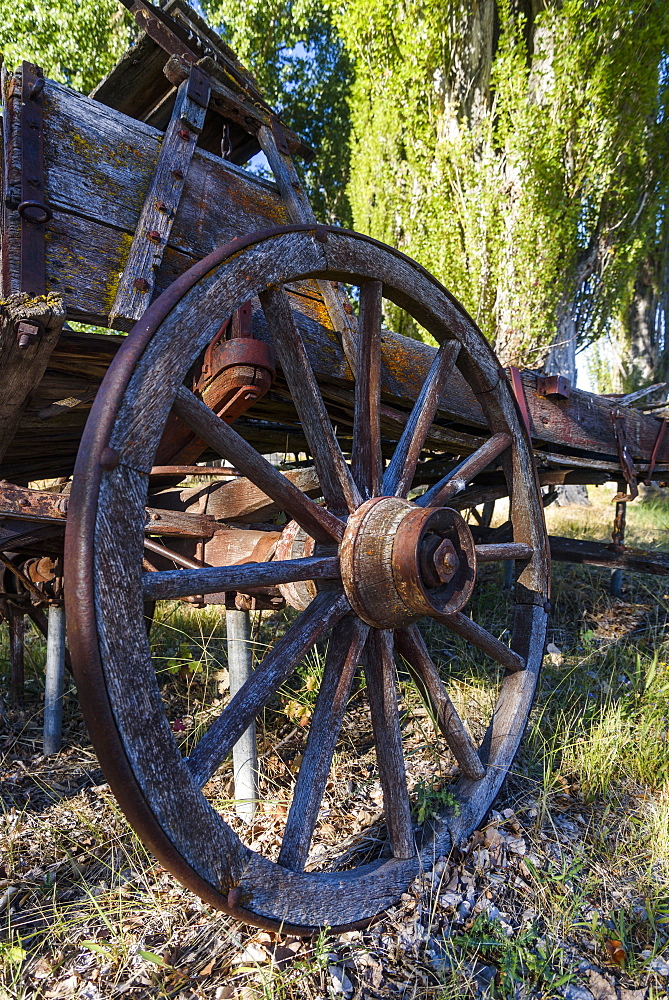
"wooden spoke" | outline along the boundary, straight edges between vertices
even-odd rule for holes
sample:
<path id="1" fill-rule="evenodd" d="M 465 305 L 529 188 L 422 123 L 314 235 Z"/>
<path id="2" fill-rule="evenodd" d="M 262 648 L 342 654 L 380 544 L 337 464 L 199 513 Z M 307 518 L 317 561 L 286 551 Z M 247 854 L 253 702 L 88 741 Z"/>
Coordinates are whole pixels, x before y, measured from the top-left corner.
<path id="1" fill-rule="evenodd" d="M 352 463 L 353 476 L 362 494 L 367 498 L 379 495 L 382 465 L 380 419 L 381 330 L 382 282 L 371 281 L 360 286 L 360 305 L 357 344 Z"/>
<path id="2" fill-rule="evenodd" d="M 510 560 L 526 560 L 531 558 L 534 550 L 531 546 L 521 543 L 513 543 L 499 543 L 481 544 L 475 546 L 477 563 Z"/>
<path id="3" fill-rule="evenodd" d="M 473 645 L 489 655 L 508 670 L 513 672 L 525 670 L 525 662 L 523 658 L 461 612 L 456 612 L 450 615 L 434 615 L 434 619 L 447 625 L 452 631 L 466 639 Z"/>
<path id="4" fill-rule="evenodd" d="M 331 765 L 331 761 L 349 696 L 355 670 L 360 662 L 361 655 L 370 627 L 354 616 L 348 616 L 333 629 L 325 664 L 322 682 L 310 728 L 309 736 L 296 784 L 278 861 L 284 867 L 297 871 L 303 871 Z"/>
<path id="5" fill-rule="evenodd" d="M 365 668 L 368 694 L 387 824 L 394 857 L 399 858 L 409 858 L 415 854 L 415 841 L 412 826 L 399 719 L 392 631 L 373 629 L 366 643 Z"/>
<path id="6" fill-rule="evenodd" d="M 188 765 L 195 780 L 202 786 L 207 782 L 230 752 L 233 746 L 278 688 L 293 672 L 297 664 L 311 646 L 325 635 L 329 629 L 351 610 L 344 595 L 327 591 L 319 594 L 267 656 L 230 702 L 199 742 L 188 760 Z"/>
<path id="7" fill-rule="evenodd" d="M 416 501 L 420 506 L 442 506 L 448 500 L 463 490 L 470 481 L 511 445 L 511 436 L 505 432 L 501 432 L 494 435 L 441 480 Z"/>
<path id="8" fill-rule="evenodd" d="M 362 499 L 337 441 L 320 391 L 295 322 L 289 300 L 283 288 L 274 287 L 260 294 L 261 303 L 269 326 L 280 363 L 312 454 L 324 497 L 330 510 L 340 514 L 353 511 L 360 505 Z"/>
<path id="9" fill-rule="evenodd" d="M 466 777 L 475 780 L 483 778 L 486 772 L 472 741 L 448 695 L 417 626 L 413 625 L 396 631 L 395 637 L 396 649 L 404 658 L 423 699 L 431 709 L 443 736 Z"/>
<path id="10" fill-rule="evenodd" d="M 337 517 L 308 498 L 297 486 L 284 476 L 250 445 L 232 428 L 214 414 L 207 406 L 185 387 L 179 387 L 173 409 L 194 431 L 224 458 L 231 462 L 261 490 L 291 515 L 306 532 L 319 541 L 328 542 L 341 539 L 345 527 Z"/>
<path id="11" fill-rule="evenodd" d="M 310 557 L 308 558 L 199 568 L 195 569 L 145 573 L 143 578 L 144 598 L 165 600 L 198 594 L 220 593 L 226 591 L 245 591 L 249 588 L 272 586 L 296 581 L 340 578 L 339 557 Z"/>
<path id="12" fill-rule="evenodd" d="M 460 350 L 460 343 L 455 340 L 443 342 L 434 360 L 427 377 L 413 408 L 391 461 L 384 475 L 383 486 L 383 495 L 394 495 L 406 497 L 411 487 L 417 463 L 426 438 L 433 421 L 446 381 L 453 369 Z"/>

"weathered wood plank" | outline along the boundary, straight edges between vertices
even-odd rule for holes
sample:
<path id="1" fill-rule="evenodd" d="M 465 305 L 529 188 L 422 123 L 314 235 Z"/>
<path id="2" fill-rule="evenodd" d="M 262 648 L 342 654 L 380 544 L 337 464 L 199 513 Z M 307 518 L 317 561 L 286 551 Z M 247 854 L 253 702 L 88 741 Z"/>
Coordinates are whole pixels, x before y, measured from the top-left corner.
<path id="1" fill-rule="evenodd" d="M 144 573 L 144 599 L 170 599 L 198 594 L 208 594 L 229 591 L 244 591 L 248 588 L 273 586 L 277 584 L 316 579 L 336 579 L 340 577 L 338 557 L 311 557 L 302 559 L 252 563 L 230 566 L 204 567 L 200 569 Z"/>
<path id="2" fill-rule="evenodd" d="M 448 378 L 452 372 L 460 350 L 459 341 L 447 341 L 439 348 L 424 384 L 419 393 L 392 459 L 384 475 L 383 486 L 385 494 L 406 497 L 412 484 L 417 463 L 431 425 L 433 421 Z"/>
<path id="3" fill-rule="evenodd" d="M 248 479 L 244 477 L 224 484 L 209 484 L 180 491 L 180 502 L 186 505 L 186 510 L 200 505 L 206 495 L 206 511 L 215 517 L 226 520 L 257 522 L 266 520 L 280 512 L 280 506 Z M 281 473 L 302 492 L 312 498 L 321 496 L 321 488 L 314 468 L 304 468 Z"/>
<path id="4" fill-rule="evenodd" d="M 25 294 L 17 293 L 6 298 L 0 302 L 0 371 L 2 375 L 2 392 L 0 396 L 0 462 L 16 432 L 21 414 L 30 394 L 38 384 L 44 373 L 51 353 L 57 341 L 66 314 L 60 296 L 54 294 L 32 298 Z M 18 325 L 22 322 L 27 325 L 22 329 L 35 331 L 35 335 L 26 335 L 27 343 L 24 347 L 20 346 L 21 332 Z"/>
<path id="5" fill-rule="evenodd" d="M 328 543 L 343 537 L 344 523 L 328 511 L 320 507 L 300 492 L 298 488 L 252 448 L 230 427 L 217 417 L 189 391 L 183 388 L 178 391 L 175 410 L 182 419 L 205 440 L 209 442 L 220 454 L 251 479 L 265 492 L 284 507 L 311 536 Z"/>
<path id="6" fill-rule="evenodd" d="M 198 136 L 203 125 L 206 111 L 206 99 L 203 106 L 189 97 L 189 79 L 179 87 L 171 118 L 163 138 L 154 173 L 151 179 L 125 266 L 118 284 L 109 320 L 111 326 L 116 319 L 139 319 L 150 302 L 155 282 L 155 274 L 159 271 L 165 247 L 168 241 L 179 206 Z"/>
<path id="7" fill-rule="evenodd" d="M 365 672 L 380 780 L 383 792 L 385 817 L 394 857 L 404 859 L 412 857 L 416 852 L 406 777 L 406 772 L 399 719 L 398 696 L 395 672 L 393 641 L 393 632 L 385 630 L 371 629 L 365 648 Z"/>
<path id="8" fill-rule="evenodd" d="M 351 464 L 353 476 L 364 498 L 368 498 L 379 495 L 382 473 L 380 407 L 381 387 L 380 354 L 382 310 L 382 283 L 376 280 L 360 287 L 360 308 L 357 338 L 356 371 L 353 437 Z"/>
<path id="9" fill-rule="evenodd" d="M 334 628 L 329 644 L 323 673 L 323 677 L 309 731 L 308 741 L 303 756 L 283 837 L 278 863 L 292 870 L 300 871 L 304 869 L 331 765 L 334 751 L 349 697 L 353 679 L 370 627 L 354 616 L 348 616 Z"/>
<path id="10" fill-rule="evenodd" d="M 309 444 L 326 502 L 330 510 L 339 515 L 354 511 L 361 502 L 361 496 L 342 453 L 296 324 L 289 299 L 283 288 L 271 288 L 260 295 L 261 304 L 273 336 L 274 345 L 296 409 Z"/>
<path id="11" fill-rule="evenodd" d="M 626 547 L 621 551 L 606 543 L 588 540 L 580 540 L 549 535 L 549 541 L 552 559 L 586 565 L 591 565 L 658 575 L 669 575 L 669 553 L 642 550 L 636 548 Z"/>
<path id="12" fill-rule="evenodd" d="M 407 662 L 413 679 L 424 701 L 434 715 L 437 724 L 447 744 L 467 777 L 477 780 L 485 776 L 485 769 L 481 762 L 478 753 L 447 692 L 420 632 L 416 625 L 396 630 L 395 637 L 396 649 Z"/>

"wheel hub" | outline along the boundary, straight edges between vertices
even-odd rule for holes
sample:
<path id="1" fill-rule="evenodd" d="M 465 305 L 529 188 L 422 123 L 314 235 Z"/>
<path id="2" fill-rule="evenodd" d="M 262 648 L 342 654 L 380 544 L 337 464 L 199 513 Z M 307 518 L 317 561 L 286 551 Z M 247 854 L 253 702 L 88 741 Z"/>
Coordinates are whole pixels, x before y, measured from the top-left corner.
<path id="1" fill-rule="evenodd" d="M 378 497 L 365 502 L 349 518 L 340 551 L 342 577 L 347 597 L 358 616 L 375 628 L 397 628 L 426 615 L 433 617 L 453 613 L 463 607 L 471 595 L 476 575 L 476 557 L 473 539 L 467 524 L 458 512 L 450 508 L 423 508 L 398 497 Z"/>

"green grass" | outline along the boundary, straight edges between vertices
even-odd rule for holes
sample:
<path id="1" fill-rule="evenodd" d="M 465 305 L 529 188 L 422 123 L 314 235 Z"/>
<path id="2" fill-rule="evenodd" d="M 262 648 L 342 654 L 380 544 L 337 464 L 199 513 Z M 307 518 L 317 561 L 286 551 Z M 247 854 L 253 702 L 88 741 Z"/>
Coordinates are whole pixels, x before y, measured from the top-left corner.
<path id="1" fill-rule="evenodd" d="M 509 855 L 509 866 L 498 870 L 477 860 L 485 832 L 445 863 L 443 882 L 420 878 L 378 928 L 294 945 L 247 930 L 199 903 L 160 868 L 129 829 L 95 767 L 71 688 L 66 702 L 64 754 L 50 762 L 38 754 L 45 642 L 30 629 L 27 644 L 26 712 L 21 716 L 6 706 L 9 737 L 4 742 L 5 813 L 0 819 L 0 886 L 18 886 L 17 902 L 0 914 L 0 997 L 38 997 L 72 980 L 73 996 L 89 982 L 98 984 L 103 998 L 130 982 L 132 997 L 317 999 L 333 990 L 330 967 L 340 967 L 357 983 L 368 982 L 369 998 L 381 996 L 388 983 L 408 983 L 404 995 L 417 999 L 474 998 L 489 969 L 488 996 L 515 998 L 519 984 L 531 996 L 555 997 L 567 981 L 579 982 L 578 962 L 589 961 L 625 988 L 649 987 L 648 1000 L 663 995 L 663 980 L 649 970 L 649 962 L 666 955 L 669 936 L 669 598 L 661 577 L 626 576 L 622 602 L 608 597 L 608 573 L 598 569 L 555 565 L 549 641 L 561 651 L 547 659 L 523 746 L 496 809 L 513 809 L 512 819 L 495 819 L 496 828 L 525 838 L 527 856 Z M 151 633 L 154 660 L 169 717 L 186 749 L 227 700 L 226 624 L 220 609 L 162 605 Z M 258 723 L 263 775 L 259 823 L 246 837 L 271 856 L 303 748 L 326 649 L 321 643 L 281 689 Z M 364 714 L 364 681 L 356 683 L 325 804 L 329 811 L 321 841 L 324 852 L 341 845 L 360 802 L 372 818 L 379 813 L 378 774 Z M 479 739 L 494 707 L 499 671 L 489 660 L 441 626 L 424 630 L 457 708 Z M 400 674 L 414 814 L 426 819 L 448 801 L 451 760 L 438 757 L 433 724 L 408 676 Z M 509 610 L 500 567 L 484 566 L 470 609 L 474 618 L 502 639 L 508 636 Z M 606 539 L 612 514 L 611 486 L 592 492 L 595 503 L 590 512 L 548 509 L 550 531 Z M 502 921 L 479 912 L 460 924 L 442 900 L 452 871 L 462 872 L 506 916 Z M 667 547 L 668 506 L 656 502 L 629 505 L 628 544 Z M 295 614 L 254 617 L 253 643 L 258 657 L 274 645 Z M 213 794 L 217 802 L 231 802 L 231 767 L 223 767 Z M 611 940 L 621 942 L 626 960 L 617 967 L 606 949 Z M 7 685 L 7 635 L 0 629 L 0 657 Z M 359 740 L 368 744 L 364 752 L 353 751 Z"/>

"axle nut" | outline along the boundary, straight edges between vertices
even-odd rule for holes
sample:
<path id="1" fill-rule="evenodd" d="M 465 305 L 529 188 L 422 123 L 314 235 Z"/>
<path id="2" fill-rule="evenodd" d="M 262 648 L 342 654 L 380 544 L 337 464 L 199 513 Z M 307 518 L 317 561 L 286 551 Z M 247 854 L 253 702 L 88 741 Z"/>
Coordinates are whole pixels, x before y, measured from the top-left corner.
<path id="1" fill-rule="evenodd" d="M 459 564 L 459 560 L 453 544 L 449 539 L 443 539 L 434 553 L 433 558 L 434 567 L 441 582 L 445 584 L 451 580 L 458 568 Z"/>

